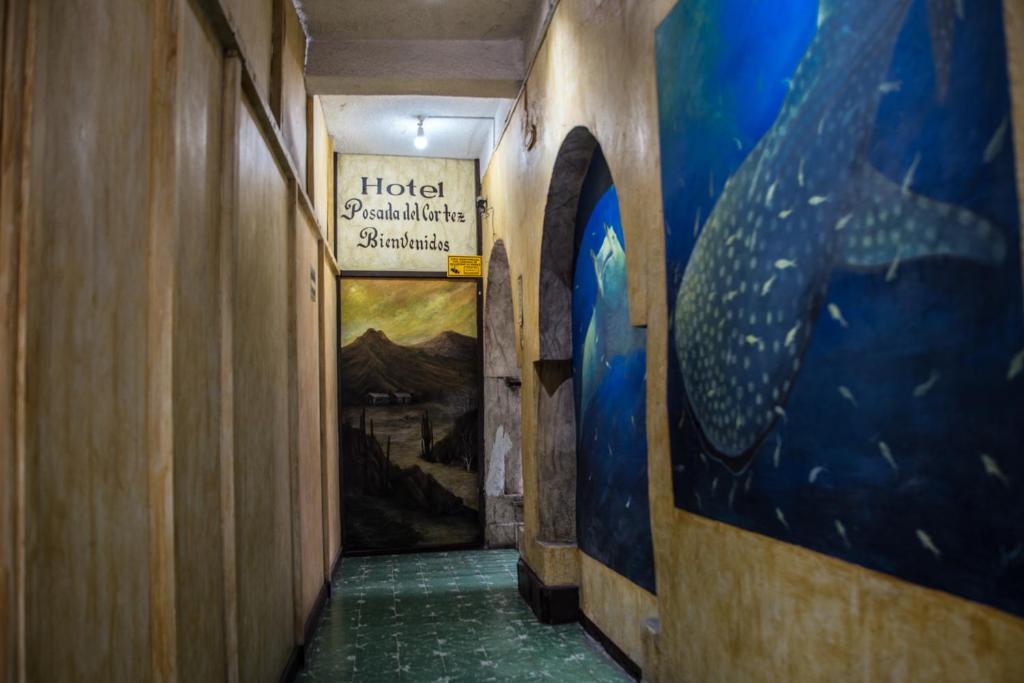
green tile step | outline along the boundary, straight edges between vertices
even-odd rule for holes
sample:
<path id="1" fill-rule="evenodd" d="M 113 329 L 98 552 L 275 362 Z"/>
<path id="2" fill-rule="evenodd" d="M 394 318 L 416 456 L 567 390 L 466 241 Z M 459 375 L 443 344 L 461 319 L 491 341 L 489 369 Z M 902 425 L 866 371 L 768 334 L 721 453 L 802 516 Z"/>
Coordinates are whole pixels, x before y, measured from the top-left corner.
<path id="1" fill-rule="evenodd" d="M 463 551 L 344 559 L 332 589 L 333 599 L 324 611 L 307 652 L 307 666 L 297 680 L 312 683 L 469 683 L 535 681 L 621 683 L 632 681 L 574 624 L 553 627 L 539 624 L 516 591 L 516 551 Z"/>

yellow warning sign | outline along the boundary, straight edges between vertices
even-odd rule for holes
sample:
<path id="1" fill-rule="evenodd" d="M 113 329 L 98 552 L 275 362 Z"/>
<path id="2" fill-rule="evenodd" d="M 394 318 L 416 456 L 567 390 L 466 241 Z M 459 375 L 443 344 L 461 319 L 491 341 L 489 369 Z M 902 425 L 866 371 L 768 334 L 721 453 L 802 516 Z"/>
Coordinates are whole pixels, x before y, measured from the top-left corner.
<path id="1" fill-rule="evenodd" d="M 448 255 L 448 262 L 447 277 L 452 278 L 482 278 L 482 256 L 458 256 Z"/>

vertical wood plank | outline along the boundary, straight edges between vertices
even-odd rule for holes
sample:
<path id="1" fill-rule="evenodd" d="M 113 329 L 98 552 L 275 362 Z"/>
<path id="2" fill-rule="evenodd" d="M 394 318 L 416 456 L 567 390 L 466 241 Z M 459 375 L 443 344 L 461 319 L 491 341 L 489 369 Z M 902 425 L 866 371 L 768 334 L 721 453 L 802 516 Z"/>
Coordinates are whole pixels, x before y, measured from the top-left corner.
<path id="1" fill-rule="evenodd" d="M 293 609 L 295 644 L 303 643 L 303 627 L 304 621 L 302 591 L 302 536 L 300 486 L 299 401 L 298 319 L 297 300 L 298 271 L 297 273 L 298 229 L 297 181 L 291 180 L 289 186 L 287 236 L 288 325 L 287 329 L 288 367 L 288 395 L 289 475 L 291 498 L 291 546 L 293 561 Z"/>
<path id="2" fill-rule="evenodd" d="M 21 0 L 4 0 L 0 5 L 2 36 L 0 40 L 0 203 L 0 421 L 0 515 L 0 682 L 25 681 L 25 548 L 24 521 L 25 317 L 27 298 L 27 225 L 28 169 L 33 86 L 34 6 Z"/>
<path id="3" fill-rule="evenodd" d="M 328 422 L 327 397 L 327 363 L 325 362 L 327 350 L 327 317 L 325 293 L 326 287 L 325 282 L 329 274 L 325 261 L 326 243 L 321 239 L 318 244 L 318 292 L 317 296 L 318 312 L 319 377 L 320 409 L 320 455 L 322 519 L 322 549 L 324 580 L 331 583 L 331 552 L 330 485 Z M 309 158 L 313 157 L 311 148 Z"/>
<path id="4" fill-rule="evenodd" d="M 153 5 L 152 24 L 152 48 L 149 115 L 150 119 L 148 207 L 146 253 L 148 286 L 146 320 L 146 379 L 145 438 L 148 456 L 150 601 L 150 638 L 152 678 L 155 682 L 176 680 L 176 649 L 173 487 L 173 321 L 174 259 L 177 224 L 177 130 L 175 114 L 180 28 L 179 0 L 156 0 Z"/>
<path id="5" fill-rule="evenodd" d="M 226 669 L 224 678 L 230 683 L 239 682 L 238 598 L 235 502 L 234 419 L 234 359 L 233 320 L 236 248 L 238 228 L 239 164 L 239 140 L 241 97 L 241 60 L 237 54 L 229 54 L 225 61 L 224 70 L 221 178 L 221 229 L 219 243 L 219 283 L 220 391 L 220 434 L 219 451 L 221 484 L 220 517 L 223 548 L 223 613 Z"/>

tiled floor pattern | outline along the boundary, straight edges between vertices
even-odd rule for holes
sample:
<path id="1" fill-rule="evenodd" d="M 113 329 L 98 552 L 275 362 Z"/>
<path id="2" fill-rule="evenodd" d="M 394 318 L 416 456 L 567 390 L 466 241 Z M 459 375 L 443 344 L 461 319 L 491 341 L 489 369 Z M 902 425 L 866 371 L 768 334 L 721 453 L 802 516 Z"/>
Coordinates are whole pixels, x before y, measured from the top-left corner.
<path id="1" fill-rule="evenodd" d="M 516 592 L 516 551 L 473 551 L 344 559 L 334 587 L 334 598 L 325 611 L 310 648 L 308 668 L 300 675 L 299 681 L 369 683 L 399 681 L 406 683 L 482 683 L 486 681 L 624 682 L 632 680 L 592 643 L 578 625 L 547 626 L 539 623 Z"/>

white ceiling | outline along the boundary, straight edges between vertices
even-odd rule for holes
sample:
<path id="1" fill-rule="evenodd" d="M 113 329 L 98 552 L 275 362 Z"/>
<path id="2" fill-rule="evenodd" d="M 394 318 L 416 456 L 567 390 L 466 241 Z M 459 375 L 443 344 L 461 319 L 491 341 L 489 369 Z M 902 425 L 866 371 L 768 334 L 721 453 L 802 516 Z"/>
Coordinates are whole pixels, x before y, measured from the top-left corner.
<path id="1" fill-rule="evenodd" d="M 294 0 L 309 37 L 305 67 L 307 91 L 322 95 L 417 95 L 497 98 L 515 97 L 557 0 Z"/>
<path id="2" fill-rule="evenodd" d="M 512 103 L 511 99 L 420 96 L 403 95 L 397 96 L 329 96 L 322 96 L 326 122 L 337 152 L 467 159 L 480 159 L 482 174 L 490 157 L 495 137 L 500 135 L 505 119 Z M 427 149 L 420 151 L 413 146 L 418 115 L 425 115 L 424 130 L 429 143 Z M 445 117 L 481 117 L 477 118 L 449 118 Z"/>
<path id="3" fill-rule="evenodd" d="M 542 0 L 296 0 L 305 16 L 309 33 L 314 40 L 328 38 L 368 40 L 377 39 L 402 40 L 500 40 L 525 37 L 532 28 Z"/>

